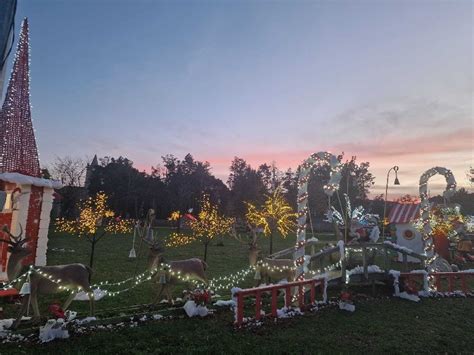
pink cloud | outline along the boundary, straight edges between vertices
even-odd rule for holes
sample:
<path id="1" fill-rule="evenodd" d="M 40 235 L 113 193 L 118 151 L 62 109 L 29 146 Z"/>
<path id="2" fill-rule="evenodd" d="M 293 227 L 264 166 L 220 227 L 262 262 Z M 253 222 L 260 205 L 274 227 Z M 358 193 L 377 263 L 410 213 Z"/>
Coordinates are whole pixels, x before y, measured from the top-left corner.
<path id="1" fill-rule="evenodd" d="M 472 165 L 473 139 L 473 131 L 471 127 L 467 127 L 442 134 L 438 133 L 416 137 L 390 137 L 375 140 L 368 137 L 366 141 L 352 142 L 343 142 L 323 147 L 317 147 L 313 150 L 305 149 L 289 149 L 285 146 L 274 144 L 263 145 L 258 143 L 244 146 L 233 146 L 231 150 L 224 150 L 216 154 L 192 154 L 196 159 L 210 162 L 213 174 L 227 182 L 231 162 L 235 156 L 242 158 L 255 168 L 264 163 L 270 163 L 274 161 L 281 170 L 294 169 L 314 152 L 327 149 L 335 154 L 345 152 L 345 156 L 349 158 L 353 155 L 357 155 L 357 161 L 370 161 L 370 170 L 375 177 L 375 184 L 371 191 L 373 196 L 384 192 L 387 171 L 394 165 L 400 166 L 399 176 L 402 183 L 402 186 L 391 186 L 389 191 L 391 198 L 408 193 L 417 195 L 419 177 L 425 171 L 434 166 L 444 166 L 451 169 L 458 180 L 458 185 L 466 187 L 465 171 Z M 435 176 L 430 184 L 433 193 L 440 192 L 444 187 L 443 179 Z M 150 171 L 151 164 L 136 161 L 135 166 L 140 170 Z"/>
<path id="2" fill-rule="evenodd" d="M 371 165 L 370 170 L 376 178 L 372 191 L 373 195 L 383 193 L 385 188 L 385 177 L 389 168 L 396 164 L 400 166 L 400 176 L 405 181 L 404 186 L 391 187 L 390 192 L 393 197 L 409 193 L 417 196 L 419 176 L 426 170 L 434 166 L 445 166 L 452 169 L 458 180 L 458 185 L 467 187 L 464 177 L 465 171 L 472 163 L 473 141 L 473 131 L 469 127 L 442 134 L 436 134 L 415 138 L 411 137 L 403 138 L 389 138 L 382 140 L 357 143 L 347 142 L 328 147 L 335 154 L 345 151 L 346 158 L 356 154 L 359 161 L 369 161 Z M 236 155 L 255 167 L 263 163 L 270 163 L 274 160 L 280 169 L 295 168 L 311 154 L 323 149 L 282 151 L 277 147 L 266 146 L 261 148 L 255 147 L 253 151 Z M 225 181 L 228 175 L 230 163 L 234 156 L 225 154 L 202 157 L 211 163 L 214 173 Z M 444 187 L 442 181 L 431 184 L 433 194 L 440 192 Z M 432 178 L 437 181 L 437 177 Z"/>

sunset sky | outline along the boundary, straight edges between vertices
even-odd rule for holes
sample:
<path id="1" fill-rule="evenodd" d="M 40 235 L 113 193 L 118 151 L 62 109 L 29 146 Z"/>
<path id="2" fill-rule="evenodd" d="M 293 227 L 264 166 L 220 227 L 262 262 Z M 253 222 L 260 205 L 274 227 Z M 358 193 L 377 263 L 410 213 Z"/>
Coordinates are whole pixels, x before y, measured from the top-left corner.
<path id="1" fill-rule="evenodd" d="M 226 181 L 230 163 L 234 156 L 242 157 L 255 166 L 274 161 L 281 169 L 294 168 L 312 153 L 325 150 L 357 156 L 359 161 L 369 161 L 377 181 L 373 193 L 383 192 L 387 170 L 395 164 L 400 166 L 401 187 L 391 187 L 391 196 L 407 193 L 416 194 L 419 176 L 432 166 L 444 166 L 453 170 L 459 185 L 468 187 L 466 173 L 473 162 L 473 6 L 471 1 L 195 1 L 43 0 L 39 1 L 19 1 L 16 30 L 25 15 L 30 19 L 32 96 L 33 114 L 42 163 L 47 165 L 57 156 L 127 156 L 142 170 L 161 162 L 160 156 L 171 153 L 181 158 L 190 151 L 197 159 L 210 161 L 214 174 Z M 432 193 L 445 184 L 440 176 L 432 179 Z"/>

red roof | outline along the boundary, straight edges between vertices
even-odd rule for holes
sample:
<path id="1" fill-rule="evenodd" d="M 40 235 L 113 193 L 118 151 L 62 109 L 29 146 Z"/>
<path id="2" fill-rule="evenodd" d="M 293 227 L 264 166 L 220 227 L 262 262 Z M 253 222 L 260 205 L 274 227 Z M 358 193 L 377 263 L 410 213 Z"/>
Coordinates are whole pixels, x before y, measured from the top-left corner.
<path id="1" fill-rule="evenodd" d="M 395 204 L 390 211 L 388 217 L 389 223 L 408 223 L 420 217 L 419 211 L 420 209 L 420 203 L 417 204 Z"/>
<path id="2" fill-rule="evenodd" d="M 189 214 L 185 214 L 184 217 L 189 220 L 194 221 L 198 220 L 195 218 L 195 217 L 188 213 Z"/>

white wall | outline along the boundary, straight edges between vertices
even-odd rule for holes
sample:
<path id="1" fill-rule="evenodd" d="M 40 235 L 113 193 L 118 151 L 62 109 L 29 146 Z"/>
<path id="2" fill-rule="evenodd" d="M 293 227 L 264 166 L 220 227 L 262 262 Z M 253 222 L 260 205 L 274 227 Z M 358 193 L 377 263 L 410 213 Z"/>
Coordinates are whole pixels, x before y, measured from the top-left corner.
<path id="1" fill-rule="evenodd" d="M 50 188 L 45 187 L 43 191 L 42 210 L 41 210 L 39 230 L 37 249 L 36 254 L 35 265 L 40 266 L 46 265 L 47 261 L 47 253 L 48 235 L 50 220 L 50 215 L 52 207 L 53 201 L 53 196 L 54 190 Z"/>
<path id="2" fill-rule="evenodd" d="M 396 224 L 396 236 L 398 245 L 403 246 L 412 250 L 417 253 L 422 254 L 424 251 L 423 242 L 421 234 L 411 223 L 406 223 L 402 224 Z M 414 237 L 410 240 L 404 237 L 404 232 L 409 230 L 413 233 Z M 408 256 L 407 260 L 410 262 L 419 262 L 419 259 Z M 398 260 L 403 262 L 403 255 L 400 253 L 398 253 Z"/>

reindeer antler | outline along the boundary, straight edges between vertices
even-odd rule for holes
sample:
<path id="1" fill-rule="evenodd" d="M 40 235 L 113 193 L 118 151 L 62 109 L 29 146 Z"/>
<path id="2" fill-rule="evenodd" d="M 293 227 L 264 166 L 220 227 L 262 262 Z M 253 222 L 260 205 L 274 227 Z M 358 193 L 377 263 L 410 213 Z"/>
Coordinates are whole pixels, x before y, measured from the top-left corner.
<path id="1" fill-rule="evenodd" d="M 146 236 L 141 236 L 141 240 L 154 249 L 163 249 L 163 248 L 160 244 L 160 242 L 155 240 L 153 236 L 153 233 L 150 228 L 151 238 L 149 238 L 150 233 L 149 235 L 148 232 Z"/>
<path id="2" fill-rule="evenodd" d="M 256 245 L 258 241 L 258 236 L 256 230 L 257 229 L 253 226 L 247 220 L 247 224 L 251 232 L 252 236 L 252 238 L 251 245 L 256 246 Z"/>
<path id="3" fill-rule="evenodd" d="M 20 233 L 16 236 L 13 235 L 7 225 L 4 225 L 2 229 L 3 232 L 8 234 L 12 240 L 10 240 L 0 239 L 1 242 L 4 242 L 9 244 L 13 246 L 20 246 L 26 243 L 29 239 L 27 238 L 21 239 L 23 234 L 23 229 L 20 223 L 19 225 L 20 229 Z"/>
<path id="4" fill-rule="evenodd" d="M 246 238 L 242 238 L 242 234 L 237 233 L 235 226 L 235 224 L 232 228 L 230 234 L 234 239 L 243 244 L 247 244 L 251 247 L 255 247 L 257 243 L 258 239 L 258 237 L 255 230 L 251 224 L 247 222 L 247 225 L 252 235 L 250 240 Z"/>
<path id="5" fill-rule="evenodd" d="M 0 242 L 3 242 L 13 246 L 17 245 L 15 244 L 18 244 L 13 241 L 4 239 L 0 239 Z M 10 232 L 7 225 L 5 225 L 2 227 L 2 231 L 5 233 L 9 234 L 11 236 Z"/>
<path id="6" fill-rule="evenodd" d="M 9 240 L 4 239 L 0 239 L 0 242 L 3 242 L 8 244 L 14 246 L 17 244 Z"/>
<path id="7" fill-rule="evenodd" d="M 20 229 L 20 233 L 16 236 L 13 235 L 9 229 L 7 225 L 4 225 L 3 230 L 5 232 L 17 243 L 21 242 L 22 241 L 21 238 L 23 234 L 23 229 L 20 223 L 19 225 Z M 25 238 L 24 240 L 26 240 Z"/>
<path id="8" fill-rule="evenodd" d="M 242 239 L 241 235 L 237 233 L 235 226 L 236 225 L 233 225 L 229 233 L 229 235 L 233 237 L 235 239 L 241 243 L 246 244 L 247 242 Z"/>

